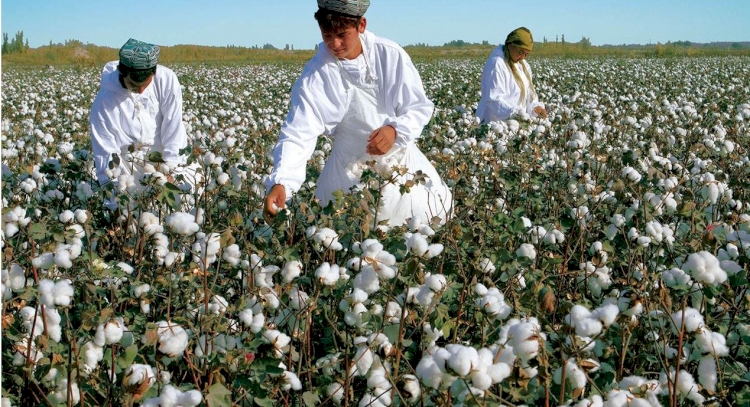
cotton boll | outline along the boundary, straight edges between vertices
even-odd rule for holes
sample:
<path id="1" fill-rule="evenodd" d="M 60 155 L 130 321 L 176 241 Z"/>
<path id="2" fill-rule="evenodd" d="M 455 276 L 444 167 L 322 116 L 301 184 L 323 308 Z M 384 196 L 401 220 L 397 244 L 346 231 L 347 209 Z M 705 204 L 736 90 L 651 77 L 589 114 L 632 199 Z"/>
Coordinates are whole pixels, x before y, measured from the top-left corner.
<path id="1" fill-rule="evenodd" d="M 168 216 L 165 222 L 169 229 L 175 233 L 185 236 L 189 236 L 197 233 L 200 229 L 199 223 L 196 220 L 196 216 L 185 212 L 174 212 Z"/>
<path id="2" fill-rule="evenodd" d="M 105 323 L 98 326 L 95 336 L 94 343 L 98 346 L 103 347 L 106 345 L 117 343 L 121 340 L 125 329 L 124 320 L 120 317 L 110 320 Z"/>
<path id="3" fill-rule="evenodd" d="M 608 304 L 594 310 L 592 313 L 592 316 L 599 319 L 605 327 L 609 327 L 613 323 L 614 323 L 619 313 L 619 309 L 617 305 L 612 304 Z"/>
<path id="4" fill-rule="evenodd" d="M 706 251 L 691 254 L 681 268 L 691 275 L 697 282 L 705 283 L 711 285 L 717 286 L 725 282 L 728 277 L 726 272 L 721 267 L 719 260 L 712 254 Z"/>
<path id="5" fill-rule="evenodd" d="M 716 392 L 716 386 L 718 382 L 718 376 L 716 362 L 713 355 L 706 355 L 700 358 L 698 369 L 698 379 L 700 384 L 706 389 L 712 392 Z"/>
<path id="6" fill-rule="evenodd" d="M 428 250 L 429 244 L 423 235 L 416 233 L 410 236 L 407 240 L 406 245 L 411 251 L 415 255 L 419 257 L 423 256 Z"/>
<path id="7" fill-rule="evenodd" d="M 697 309 L 688 307 L 682 311 L 678 311 L 671 316 L 677 331 L 681 330 L 683 326 L 683 319 L 684 321 L 684 328 L 686 332 L 693 332 L 703 327 L 705 324 L 703 317 Z"/>
<path id="8" fill-rule="evenodd" d="M 253 316 L 252 324 L 251 322 L 250 329 L 254 334 L 260 333 L 259 332 L 264 328 L 265 324 L 265 315 L 261 313 L 258 313 Z"/>
<path id="9" fill-rule="evenodd" d="M 158 350 L 163 353 L 172 357 L 178 356 L 182 355 L 188 344 L 188 333 L 179 325 L 165 321 L 158 322 L 157 334 L 159 339 L 159 346 Z"/>
<path id="10" fill-rule="evenodd" d="M 726 338 L 720 333 L 711 331 L 706 328 L 701 328 L 696 336 L 694 344 L 697 349 L 704 353 L 717 356 L 727 356 L 729 353 L 729 349 L 726 345 Z"/>
<path id="11" fill-rule="evenodd" d="M 197 390 L 189 390 L 182 393 L 178 398 L 178 405 L 184 407 L 195 407 L 199 405 L 203 401 L 201 392 Z"/>
<path id="12" fill-rule="evenodd" d="M 479 266 L 480 271 L 486 274 L 492 274 L 495 272 L 496 268 L 495 266 L 489 258 L 485 258 L 480 261 Z M 479 294 L 482 295 L 484 294 Z"/>
<path id="13" fill-rule="evenodd" d="M 531 322 L 520 322 L 509 327 L 508 331 L 509 343 L 513 348 L 514 352 L 525 364 L 530 360 L 534 358 L 538 355 L 541 342 L 543 338 L 538 324 Z"/>
<path id="14" fill-rule="evenodd" d="M 344 395 L 344 389 L 343 385 L 337 382 L 330 384 L 326 389 L 326 393 L 336 404 L 341 405 Z"/>
<path id="15" fill-rule="evenodd" d="M 451 354 L 451 356 L 448 360 L 448 367 L 460 377 L 466 377 L 474 366 L 478 365 L 478 354 L 475 348 L 454 344 L 450 344 L 445 347 Z"/>
<path id="16" fill-rule="evenodd" d="M 281 387 L 284 391 L 293 390 L 298 391 L 302 389 L 302 385 L 300 380 L 297 375 L 289 371 L 285 371 L 282 375 L 282 380 L 284 381 Z"/>
<path id="17" fill-rule="evenodd" d="M 434 243 L 436 244 L 430 244 L 428 248 L 427 253 L 423 256 L 427 259 L 431 259 L 438 256 L 442 253 L 444 249 L 444 245 L 439 243 Z"/>
<path id="18" fill-rule="evenodd" d="M 281 272 L 282 278 L 285 283 L 289 283 L 301 275 L 303 267 L 301 262 L 297 261 L 298 260 L 294 260 L 286 263 L 283 268 Z"/>
<path id="19" fill-rule="evenodd" d="M 125 370 L 122 381 L 124 388 L 129 392 L 136 392 L 139 394 L 143 394 L 155 383 L 156 379 L 155 369 L 152 366 L 144 364 L 133 364 Z"/>
<path id="20" fill-rule="evenodd" d="M 696 404 L 701 405 L 704 403 L 705 399 L 699 392 L 698 386 L 695 382 L 694 378 L 689 372 L 685 370 L 681 370 L 677 378 L 677 391 L 688 399 L 692 401 Z"/>
<path id="21" fill-rule="evenodd" d="M 58 216 L 59 221 L 63 223 L 72 223 L 74 219 L 75 216 L 73 212 L 69 210 L 63 210 Z"/>
<path id="22" fill-rule="evenodd" d="M 533 245 L 525 243 L 524 242 L 516 251 L 516 256 L 519 258 L 527 258 L 533 261 L 536 257 L 536 251 Z"/>
<path id="23" fill-rule="evenodd" d="M 377 292 L 380 288 L 379 280 L 377 273 L 373 269 L 368 267 L 364 269 L 354 277 L 353 286 L 362 290 L 370 294 Z"/>
<path id="24" fill-rule="evenodd" d="M 417 376 L 425 386 L 434 389 L 440 388 L 443 377 L 443 372 L 436 362 L 433 356 L 429 355 L 425 355 L 419 362 L 415 370 Z"/>
<path id="25" fill-rule="evenodd" d="M 689 275 L 681 269 L 677 268 L 673 268 L 662 273 L 662 279 L 667 287 L 674 288 L 688 288 L 693 285 L 693 281 Z"/>
<path id="26" fill-rule="evenodd" d="M 45 270 L 51 268 L 55 264 L 55 260 L 54 253 L 48 252 L 43 253 L 32 260 L 32 264 L 35 268 Z"/>

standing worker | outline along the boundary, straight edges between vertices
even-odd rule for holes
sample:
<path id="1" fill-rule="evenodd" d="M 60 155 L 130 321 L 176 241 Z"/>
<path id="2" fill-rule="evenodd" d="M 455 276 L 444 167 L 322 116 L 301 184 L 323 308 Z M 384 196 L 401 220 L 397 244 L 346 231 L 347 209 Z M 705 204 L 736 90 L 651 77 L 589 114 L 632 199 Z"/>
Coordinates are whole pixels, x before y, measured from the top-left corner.
<path id="1" fill-rule="evenodd" d="M 333 147 L 317 182 L 316 196 L 324 207 L 332 200 L 336 191 L 347 193 L 353 187 L 359 186 L 361 171 L 366 162 L 375 160 L 389 168 L 391 164 L 407 168 L 407 174 L 397 177 L 398 183 L 405 184 L 419 170 L 426 176 L 425 181 L 412 186 L 402 195 L 398 184 L 388 184 L 381 190 L 376 220 L 388 220 L 389 226 L 399 226 L 417 214 L 427 222 L 437 215 L 443 222 L 451 209 L 451 192 L 430 162 L 415 144 L 433 113 L 434 105 L 426 96 L 420 76 L 407 53 L 396 43 L 377 36 L 366 30 L 367 21 L 364 15 L 370 2 L 366 0 L 318 0 L 318 10 L 314 16 L 318 23 L 323 41 L 315 55 L 307 64 L 292 90 L 290 111 L 280 130 L 279 139 L 274 149 L 274 168 L 266 182 L 268 192 L 264 205 L 265 215 L 275 215 L 301 186 L 306 177 L 306 165 L 314 151 L 319 134 L 333 136 Z"/>

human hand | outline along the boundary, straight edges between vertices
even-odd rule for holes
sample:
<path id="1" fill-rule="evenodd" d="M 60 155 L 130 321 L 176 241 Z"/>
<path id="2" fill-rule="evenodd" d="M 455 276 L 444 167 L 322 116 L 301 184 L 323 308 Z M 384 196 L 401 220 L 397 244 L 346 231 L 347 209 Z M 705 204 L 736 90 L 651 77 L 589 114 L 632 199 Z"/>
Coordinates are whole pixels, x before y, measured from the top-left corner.
<path id="1" fill-rule="evenodd" d="M 545 108 L 541 106 L 538 106 L 534 108 L 534 111 L 538 117 L 543 118 L 541 119 L 547 118 L 547 112 Z"/>
<path id="2" fill-rule="evenodd" d="M 263 217 L 269 225 L 272 224 L 271 218 L 277 214 L 279 210 L 285 208 L 286 194 L 285 188 L 279 184 L 275 184 L 264 200 Z"/>
<path id="3" fill-rule="evenodd" d="M 396 137 L 396 132 L 395 128 L 389 125 L 387 125 L 379 128 L 372 132 L 368 139 L 368 142 L 366 152 L 372 155 L 382 155 L 388 152 L 394 145 Z"/>

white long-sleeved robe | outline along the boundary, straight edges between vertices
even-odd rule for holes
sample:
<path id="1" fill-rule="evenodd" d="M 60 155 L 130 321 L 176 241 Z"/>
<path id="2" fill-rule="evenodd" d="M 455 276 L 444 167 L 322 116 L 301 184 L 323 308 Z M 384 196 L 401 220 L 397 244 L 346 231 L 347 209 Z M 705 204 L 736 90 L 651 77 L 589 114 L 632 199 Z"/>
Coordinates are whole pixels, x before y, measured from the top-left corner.
<path id="1" fill-rule="evenodd" d="M 322 134 L 335 136 L 336 128 L 348 110 L 349 102 L 340 66 L 322 42 L 316 54 L 307 64 L 292 90 L 290 111 L 281 128 L 279 139 L 274 149 L 274 169 L 265 182 L 268 190 L 276 184 L 284 186 L 288 193 L 298 191 L 306 177 L 306 165 L 314 151 L 318 136 Z M 370 78 L 375 78 L 375 91 L 379 104 L 388 117 L 382 125 L 391 125 L 395 128 L 397 135 L 394 147 L 405 147 L 420 137 L 424 126 L 429 122 L 435 106 L 426 96 L 420 77 L 408 54 L 397 44 L 366 31 L 363 35 L 364 39 L 365 55 L 369 56 Z M 361 72 L 360 77 L 351 78 L 360 83 L 368 81 L 368 72 Z"/>
<path id="2" fill-rule="evenodd" d="M 117 69 L 118 61 L 111 61 L 104 65 L 99 91 L 93 103 L 89 118 L 91 139 L 98 181 L 102 184 L 108 182 L 107 169 L 113 153 L 120 155 L 120 166 L 125 172 L 130 172 L 124 154 L 131 144 L 138 143 L 148 150 L 161 152 L 163 160 L 171 164 L 185 163 L 184 157 L 180 156 L 179 151 L 187 146 L 187 137 L 182 118 L 182 91 L 176 74 L 169 68 L 158 65 L 153 80 L 141 94 L 130 92 L 121 85 Z"/>
<path id="3" fill-rule="evenodd" d="M 503 44 L 493 50 L 484 67 L 481 82 L 481 99 L 478 105 L 476 115 L 485 123 L 493 121 L 506 120 L 517 114 L 525 112 L 532 117 L 537 116 L 533 109 L 539 106 L 544 107 L 544 104 L 539 101 L 535 92 L 531 92 L 526 76 L 522 69 L 524 64 L 533 79 L 533 74 L 528 63 L 524 60 L 515 63 L 517 69 L 526 89 L 526 101 L 521 101 L 521 90 L 505 60 Z"/>

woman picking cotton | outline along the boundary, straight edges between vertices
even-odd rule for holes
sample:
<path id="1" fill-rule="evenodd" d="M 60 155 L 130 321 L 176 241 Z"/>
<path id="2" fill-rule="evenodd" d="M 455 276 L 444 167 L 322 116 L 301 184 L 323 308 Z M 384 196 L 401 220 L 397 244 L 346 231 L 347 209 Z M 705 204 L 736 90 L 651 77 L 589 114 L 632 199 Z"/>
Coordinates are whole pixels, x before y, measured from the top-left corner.
<path id="1" fill-rule="evenodd" d="M 532 50 L 533 46 L 533 37 L 531 31 L 524 27 L 520 27 L 509 33 L 504 43 L 493 50 L 484 67 L 481 84 L 481 98 L 476 113 L 483 123 L 527 116 L 534 117 L 547 118 L 547 113 L 544 104 L 539 101 L 534 88 L 531 68 L 525 60 Z"/>
<path id="2" fill-rule="evenodd" d="M 318 137 L 323 134 L 333 137 L 333 148 L 317 181 L 315 195 L 325 207 L 339 190 L 347 194 L 352 188 L 360 188 L 362 169 L 371 161 L 381 168 L 403 167 L 406 171 L 380 189 L 375 221 L 387 220 L 390 226 L 399 226 L 416 215 L 426 221 L 438 216 L 444 221 L 450 210 L 452 194 L 431 163 L 417 147 L 416 142 L 433 113 L 434 105 L 426 96 L 420 76 L 407 53 L 394 42 L 377 36 L 366 30 L 365 12 L 369 5 L 369 0 L 318 0 L 318 10 L 315 14 L 323 40 L 312 60 L 308 62 L 292 90 L 290 111 L 280 130 L 279 139 L 274 149 L 274 169 L 265 182 L 268 190 L 264 206 L 265 215 L 275 215 L 300 188 L 306 177 L 306 166 L 314 151 Z M 426 181 L 413 185 L 409 182 L 420 170 Z M 408 185 L 407 192 L 402 191 L 402 185 Z"/>

